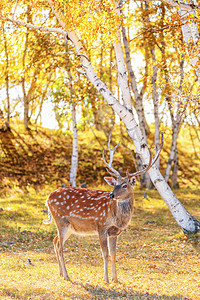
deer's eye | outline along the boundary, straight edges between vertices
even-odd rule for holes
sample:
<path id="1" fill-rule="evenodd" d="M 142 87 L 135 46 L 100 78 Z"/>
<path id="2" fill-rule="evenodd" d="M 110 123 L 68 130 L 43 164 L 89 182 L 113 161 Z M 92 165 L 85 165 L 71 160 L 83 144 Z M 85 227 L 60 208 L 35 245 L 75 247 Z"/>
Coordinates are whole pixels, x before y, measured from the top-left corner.
<path id="1" fill-rule="evenodd" d="M 127 188 L 127 184 L 125 182 L 122 186 L 123 189 L 126 189 Z"/>

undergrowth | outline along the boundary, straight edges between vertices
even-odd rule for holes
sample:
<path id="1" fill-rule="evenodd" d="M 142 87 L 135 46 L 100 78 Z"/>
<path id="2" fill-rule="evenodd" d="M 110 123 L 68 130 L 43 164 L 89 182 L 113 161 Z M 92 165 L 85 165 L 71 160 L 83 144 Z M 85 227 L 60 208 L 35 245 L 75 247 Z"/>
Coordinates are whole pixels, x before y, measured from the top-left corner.
<path id="1" fill-rule="evenodd" d="M 27 193 L 31 188 L 40 189 L 45 186 L 50 184 L 59 186 L 62 184 L 69 185 L 69 171 L 71 166 L 72 144 L 72 136 L 71 132 L 64 132 L 53 130 L 43 128 L 39 126 L 31 126 L 29 130 L 24 130 L 20 124 L 13 124 L 10 131 L 4 132 L 0 132 L 0 194 L 7 193 L 11 190 L 20 190 Z M 84 182 L 91 185 L 103 184 L 103 178 L 106 174 L 106 170 L 102 158 L 103 149 L 105 148 L 105 153 L 106 159 L 108 159 L 107 140 L 103 132 L 89 129 L 84 132 L 79 131 L 79 160 L 77 176 L 77 186 Z M 200 153 L 200 146 L 198 140 L 194 149 L 190 140 L 188 131 L 185 127 L 180 134 L 178 141 L 179 157 L 179 163 L 178 180 L 180 187 L 184 188 L 189 187 L 194 189 L 198 187 L 200 182 L 198 174 L 199 172 L 199 158 L 197 153 Z M 133 143 L 125 132 L 121 132 L 119 126 L 116 125 L 112 135 L 112 147 L 120 140 L 122 140 L 115 154 L 113 165 L 116 169 L 122 169 L 125 175 L 128 168 L 130 172 L 135 172 L 135 166 L 131 154 L 135 155 L 135 151 Z M 161 173 L 164 174 L 170 151 L 171 135 L 169 128 L 163 128 L 164 134 L 164 146 L 160 156 L 160 165 Z M 152 153 L 154 153 L 154 134 L 151 132 L 148 143 L 150 146 Z"/>

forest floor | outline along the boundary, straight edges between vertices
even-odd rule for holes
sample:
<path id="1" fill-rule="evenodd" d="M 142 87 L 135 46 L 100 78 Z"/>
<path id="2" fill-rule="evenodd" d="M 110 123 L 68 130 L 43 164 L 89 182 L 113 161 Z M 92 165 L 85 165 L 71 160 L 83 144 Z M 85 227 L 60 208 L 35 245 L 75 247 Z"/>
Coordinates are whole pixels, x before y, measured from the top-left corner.
<path id="1" fill-rule="evenodd" d="M 44 211 L 46 208 L 44 204 L 48 194 L 53 188 L 48 185 L 46 189 L 40 190 L 29 189 L 28 193 L 12 191 L 0 198 L 0 247 L 1 251 L 0 266 L 1 273 L 0 292 L 0 299 L 94 299 L 200 299 L 200 240 L 199 235 L 185 236 L 179 228 L 163 201 L 155 190 L 145 190 L 149 199 L 144 199 L 142 191 L 136 186 L 135 193 L 135 209 L 131 224 L 119 237 L 117 249 L 117 270 L 119 282 L 107 284 L 103 282 L 103 263 L 98 238 L 94 236 L 90 237 L 71 236 L 67 242 L 64 253 L 66 263 L 71 282 L 64 281 L 59 275 L 57 263 L 53 248 L 53 237 L 57 234 L 54 222 L 49 225 L 44 225 L 42 220 L 47 219 L 47 215 Z M 199 201 L 200 197 L 200 190 L 192 190 L 187 189 L 174 191 L 177 196 L 192 215 L 200 219 Z M 111 267 L 109 263 L 109 275 L 111 278 Z"/>
<path id="2" fill-rule="evenodd" d="M 69 132 L 62 132 L 57 130 L 47 129 L 35 125 L 30 127 L 30 130 L 25 130 L 20 122 L 12 124 L 11 131 L 5 132 L 0 132 L 0 195 L 12 189 L 18 189 L 27 192 L 31 186 L 39 190 L 43 186 L 55 183 L 60 186 L 62 182 L 69 186 L 69 171 L 71 166 L 72 144 L 72 134 Z M 91 128 L 79 132 L 79 158 L 77 178 L 77 186 L 84 182 L 91 184 L 102 184 L 106 171 L 102 158 L 103 149 L 105 148 L 105 156 L 108 161 L 107 139 L 103 132 Z M 178 143 L 179 159 L 178 181 L 181 188 L 198 188 L 200 184 L 199 172 L 200 166 L 199 154 L 200 152 L 200 144 L 198 139 L 193 136 L 193 141 L 190 137 L 190 133 L 187 128 L 183 128 L 179 135 Z M 116 125 L 112 133 L 112 147 L 114 147 L 120 139 L 120 144 L 115 154 L 113 165 L 116 169 L 122 169 L 125 175 L 128 167 L 130 172 L 134 172 L 135 165 L 131 155 L 135 156 L 135 149 L 132 141 L 127 135 L 125 130 Z M 171 135 L 170 128 L 163 128 L 164 134 L 164 145 L 160 157 L 160 169 L 162 174 L 164 174 L 170 151 L 171 139 Z M 154 136 L 153 131 L 148 138 L 148 143 L 154 156 Z"/>

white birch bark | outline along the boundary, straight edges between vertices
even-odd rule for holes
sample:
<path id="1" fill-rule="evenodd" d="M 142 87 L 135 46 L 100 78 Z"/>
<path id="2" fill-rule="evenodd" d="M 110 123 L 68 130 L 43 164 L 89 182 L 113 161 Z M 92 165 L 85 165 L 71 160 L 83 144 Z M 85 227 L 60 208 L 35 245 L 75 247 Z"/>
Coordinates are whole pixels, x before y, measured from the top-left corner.
<path id="1" fill-rule="evenodd" d="M 123 52 L 121 44 L 121 37 L 118 31 L 118 39 L 117 48 L 115 48 L 115 53 L 117 61 L 120 56 L 120 60 L 121 64 L 117 63 L 119 74 L 124 74 L 127 65 L 128 72 L 131 79 L 131 83 L 133 91 L 134 91 L 135 101 L 136 110 L 138 115 L 140 130 L 141 130 L 146 144 L 147 142 L 147 137 L 145 127 L 145 117 L 142 102 L 142 98 L 141 94 L 139 94 L 137 87 L 137 85 L 135 75 L 133 71 L 131 63 L 130 50 L 128 44 L 128 42 L 126 36 L 125 29 L 122 25 L 121 29 L 123 38 L 123 41 L 125 50 L 126 64 L 125 64 Z M 121 86 L 124 86 L 123 90 L 128 94 L 129 92 L 129 98 L 131 98 L 130 94 L 130 90 L 128 84 L 128 76 L 123 76 L 123 83 L 120 79 L 118 83 L 120 87 Z M 146 173 L 141 176 L 141 181 L 143 186 L 149 188 L 151 187 L 151 183 L 150 178 L 148 173 Z M 122 1 L 120 0 L 121 1 L 115 2 L 117 14 L 122 15 L 121 7 L 122 5 Z M 142 169 L 143 168 L 143 164 L 139 155 L 138 157 L 137 155 L 138 169 Z M 126 96 L 124 92 L 125 98 Z M 127 105 L 126 106 L 128 109 Z"/>
<path id="2" fill-rule="evenodd" d="M 122 97 L 124 103 L 127 108 L 127 109 L 132 110 L 131 105 L 131 98 L 130 91 L 128 83 L 128 78 L 123 53 L 121 42 L 121 37 L 119 31 L 118 33 L 118 42 L 114 46 L 115 53 L 117 65 L 118 75 L 118 84 L 121 89 Z"/>
<path id="3" fill-rule="evenodd" d="M 29 103 L 26 91 L 25 84 L 25 76 L 26 72 L 25 67 L 25 61 L 28 45 L 28 37 L 29 33 L 27 29 L 25 44 L 25 47 L 23 55 L 22 63 L 23 67 L 23 74 L 21 82 L 22 84 L 23 99 L 24 105 L 24 123 L 25 129 L 28 129 L 29 117 L 28 115 L 29 111 Z"/>
<path id="4" fill-rule="evenodd" d="M 152 94 L 154 109 L 155 130 L 155 132 L 154 141 L 156 150 L 158 150 L 160 147 L 160 129 L 159 131 L 160 126 L 159 115 L 158 111 L 159 107 L 159 99 L 157 91 L 157 82 L 156 84 L 157 78 L 157 66 L 155 52 L 155 48 L 152 48 L 151 50 L 153 65 L 152 87 L 153 86 Z M 159 169 L 160 162 L 160 159 L 159 157 L 156 163 L 156 165 Z"/>
<path id="5" fill-rule="evenodd" d="M 3 36 L 4 42 L 5 56 L 6 60 L 5 69 L 5 74 L 6 90 L 7 106 L 7 122 L 6 124 L 7 128 L 10 128 L 10 103 L 9 86 L 9 58 L 8 53 L 7 38 L 5 29 L 3 23 Z"/>
<path id="6" fill-rule="evenodd" d="M 74 187 L 76 187 L 76 177 L 78 166 L 78 135 L 76 119 L 76 110 L 74 100 L 72 103 L 72 116 L 73 134 L 73 139 L 72 156 L 71 161 L 70 178 L 70 185 Z"/>
<path id="7" fill-rule="evenodd" d="M 176 145 L 176 147 L 174 159 L 173 170 L 172 168 L 171 184 L 172 188 L 179 188 L 178 179 L 178 168 L 179 164 L 178 163 L 178 150 Z"/>
<path id="8" fill-rule="evenodd" d="M 200 49 L 197 45 L 199 38 L 198 26 L 197 22 L 192 22 L 192 24 L 190 24 L 185 20 L 184 19 L 182 26 L 183 41 L 188 45 L 187 50 L 191 61 L 193 66 L 195 69 L 196 75 L 199 83 L 200 85 L 200 69 L 198 63 L 198 62 L 200 59 L 200 55 L 194 55 L 194 51 L 193 51 L 189 45 L 192 41 L 194 45 L 194 46 L 198 47 L 199 52 L 198 50 L 197 52 L 197 48 L 195 52 L 198 53 L 199 53 Z M 189 9 L 180 8 L 179 10 L 179 14 L 182 19 L 187 18 L 191 12 L 187 10 Z M 194 4 L 194 1 L 189 1 L 189 4 Z M 194 18 L 195 20 L 196 14 L 197 13 L 193 12 Z"/>
<path id="9" fill-rule="evenodd" d="M 117 41 L 114 45 L 115 54 L 116 58 L 118 74 L 118 86 L 120 87 L 122 95 L 123 102 L 128 110 L 132 110 L 131 103 L 131 97 L 128 80 L 128 76 L 126 68 L 122 46 L 121 40 L 120 27 L 119 28 L 117 34 Z M 116 3 L 115 1 L 115 7 L 116 11 L 120 16 L 121 12 L 121 1 L 117 1 Z"/>
<path id="10" fill-rule="evenodd" d="M 145 142 L 146 144 L 147 142 L 147 137 L 145 127 L 145 118 L 142 100 L 142 97 L 138 90 L 137 86 L 136 79 L 132 66 L 131 61 L 130 51 L 126 35 L 125 28 L 123 27 L 122 26 L 123 43 L 124 43 L 126 62 L 129 74 L 131 81 L 132 90 L 133 90 L 135 98 L 135 105 L 138 117 L 139 122 L 139 126 L 144 138 Z M 141 181 L 143 186 L 149 188 L 151 187 L 151 183 L 150 178 L 148 173 L 146 173 L 141 176 Z M 141 160 L 140 156 L 137 156 L 138 168 L 139 170 L 143 168 L 143 164 Z"/>
<path id="11" fill-rule="evenodd" d="M 166 101 L 167 100 L 171 118 L 172 126 L 172 141 L 169 158 L 168 161 L 166 168 L 164 177 L 167 183 L 169 181 L 170 173 L 172 167 L 172 163 L 176 164 L 176 166 L 174 166 L 174 172 L 178 169 L 178 164 L 179 163 L 175 162 L 175 158 L 178 159 L 178 154 L 175 153 L 179 150 L 177 150 L 177 140 L 181 125 L 183 117 L 184 117 L 184 112 L 186 109 L 188 104 L 188 100 L 184 105 L 184 109 L 183 110 L 183 105 L 181 101 L 181 94 L 183 86 L 184 72 L 184 60 L 182 59 L 180 63 L 180 85 L 177 91 L 178 93 L 178 97 L 177 112 L 175 112 L 171 103 L 173 99 L 168 97 L 166 97 Z M 166 79 L 168 79 L 167 73 L 166 75 Z M 174 176 L 175 178 L 175 173 Z"/>
<path id="12" fill-rule="evenodd" d="M 175 7 L 177 7 L 188 10 L 189 11 L 195 11 L 196 9 L 200 9 L 200 5 L 196 4 L 189 2 L 191 3 L 187 3 L 183 0 L 184 1 L 168 0 L 160 0 L 163 2 Z"/>
<path id="13" fill-rule="evenodd" d="M 145 139 L 145 142 L 147 139 L 145 127 L 145 118 L 144 111 L 142 103 L 142 98 L 138 90 L 137 85 L 135 74 L 132 67 L 131 60 L 130 51 L 126 35 L 125 29 L 123 26 L 122 29 L 123 41 L 125 50 L 126 62 L 129 74 L 131 81 L 132 90 L 133 90 L 135 98 L 135 105 L 138 117 L 139 123 L 140 128 Z"/>
<path id="14" fill-rule="evenodd" d="M 76 116 L 76 105 L 73 96 L 75 93 L 73 87 L 72 80 L 72 76 L 70 68 L 70 64 L 68 52 L 67 36 L 65 34 L 64 38 L 65 42 L 65 52 L 66 64 L 66 68 L 68 76 L 69 82 L 69 86 L 72 104 L 72 120 L 73 134 L 72 153 L 71 161 L 70 176 L 70 185 L 74 187 L 76 187 L 76 178 L 78 166 L 78 134 Z"/>
<path id="15" fill-rule="evenodd" d="M 155 148 L 157 151 L 160 147 L 160 125 L 158 109 L 159 109 L 159 98 L 157 90 L 157 67 L 156 54 L 155 47 L 156 46 L 152 45 L 150 50 L 152 58 L 152 67 L 153 71 L 152 78 L 152 95 L 154 111 L 155 129 L 154 140 Z M 145 1 L 145 6 L 146 20 L 148 23 L 149 26 L 150 24 L 149 9 L 149 5 L 147 1 Z M 158 158 L 158 160 L 156 161 L 156 165 L 159 169 L 160 162 L 160 158 Z"/>
<path id="16" fill-rule="evenodd" d="M 176 123 L 174 127 L 173 126 L 172 141 L 171 148 L 169 157 L 167 165 L 165 171 L 164 178 L 167 183 L 169 181 L 170 173 L 172 165 L 172 162 L 174 162 L 176 147 L 177 149 L 177 141 L 179 130 L 178 126 L 177 125 Z"/>

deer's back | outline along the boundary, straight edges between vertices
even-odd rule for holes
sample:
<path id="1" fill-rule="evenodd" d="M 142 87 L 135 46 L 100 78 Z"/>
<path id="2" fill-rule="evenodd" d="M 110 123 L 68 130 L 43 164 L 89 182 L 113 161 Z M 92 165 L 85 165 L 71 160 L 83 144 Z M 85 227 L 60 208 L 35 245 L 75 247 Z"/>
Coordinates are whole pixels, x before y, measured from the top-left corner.
<path id="1" fill-rule="evenodd" d="M 48 198 L 47 201 L 48 206 L 57 224 L 57 220 L 65 223 L 69 222 L 72 226 L 73 232 L 78 233 L 84 232 L 86 233 L 97 232 L 99 226 L 102 226 L 109 216 L 113 202 L 109 197 L 110 192 L 98 190 L 93 190 L 82 188 L 66 187 L 57 190 L 51 193 Z"/>

